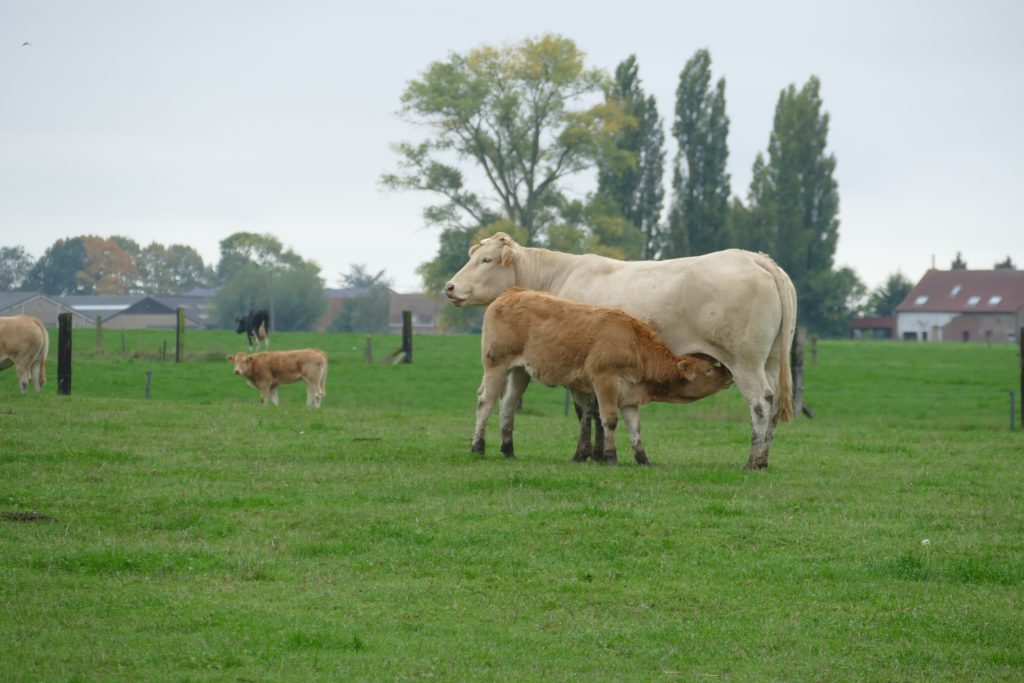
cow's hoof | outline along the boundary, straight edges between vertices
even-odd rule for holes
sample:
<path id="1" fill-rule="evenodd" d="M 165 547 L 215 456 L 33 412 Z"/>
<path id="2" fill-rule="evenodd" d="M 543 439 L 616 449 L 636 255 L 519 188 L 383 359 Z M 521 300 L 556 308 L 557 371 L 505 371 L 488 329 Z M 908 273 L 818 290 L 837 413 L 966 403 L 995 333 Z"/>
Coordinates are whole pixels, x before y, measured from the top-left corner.
<path id="1" fill-rule="evenodd" d="M 618 466 L 617 455 L 615 454 L 605 454 L 601 461 L 604 464 L 610 466 Z"/>
<path id="2" fill-rule="evenodd" d="M 650 462 L 648 458 L 644 452 L 640 452 L 635 454 L 635 458 L 638 465 L 643 466 L 650 466 Z"/>
<path id="3" fill-rule="evenodd" d="M 471 446 L 471 452 L 474 454 L 483 455 L 485 451 L 485 441 L 474 441 Z"/>
<path id="4" fill-rule="evenodd" d="M 511 444 L 503 444 L 501 448 L 502 454 L 507 458 L 515 458 L 514 450 Z"/>
<path id="5" fill-rule="evenodd" d="M 754 471 L 762 470 L 767 469 L 768 465 L 767 461 L 757 461 L 755 462 L 749 462 L 745 465 L 744 469 Z"/>

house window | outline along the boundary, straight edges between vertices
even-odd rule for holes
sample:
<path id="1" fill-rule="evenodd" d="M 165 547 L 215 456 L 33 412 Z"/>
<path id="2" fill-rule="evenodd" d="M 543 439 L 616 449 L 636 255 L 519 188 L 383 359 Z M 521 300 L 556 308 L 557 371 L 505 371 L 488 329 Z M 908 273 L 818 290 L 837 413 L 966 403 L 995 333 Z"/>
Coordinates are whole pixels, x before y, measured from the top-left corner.
<path id="1" fill-rule="evenodd" d="M 921 295 L 916 298 L 914 302 L 915 305 L 921 305 L 925 304 L 928 300 L 928 296 L 926 295 Z"/>
<path id="2" fill-rule="evenodd" d="M 966 305 L 971 306 L 976 306 L 979 302 L 981 298 L 980 296 L 972 296 L 967 299 Z"/>
<path id="3" fill-rule="evenodd" d="M 1002 297 L 999 295 L 991 296 L 987 303 L 990 305 L 997 305 L 1002 302 Z"/>
<path id="4" fill-rule="evenodd" d="M 956 296 L 961 290 L 961 285 L 957 284 L 952 289 L 950 293 L 950 297 L 952 298 Z"/>

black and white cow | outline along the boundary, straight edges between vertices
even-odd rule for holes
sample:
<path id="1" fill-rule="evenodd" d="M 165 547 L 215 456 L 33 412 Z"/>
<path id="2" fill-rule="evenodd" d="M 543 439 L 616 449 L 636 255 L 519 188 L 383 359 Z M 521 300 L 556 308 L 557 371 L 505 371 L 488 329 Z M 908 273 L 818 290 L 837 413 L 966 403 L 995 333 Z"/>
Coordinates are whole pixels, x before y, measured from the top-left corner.
<path id="1" fill-rule="evenodd" d="M 236 319 L 237 325 L 236 332 L 241 333 L 245 332 L 247 335 L 249 350 L 253 350 L 254 343 L 257 351 L 260 349 L 260 342 L 262 341 L 264 345 L 264 349 L 269 349 L 269 328 L 270 320 L 268 312 L 261 309 L 254 311 L 250 310 L 247 317 Z"/>

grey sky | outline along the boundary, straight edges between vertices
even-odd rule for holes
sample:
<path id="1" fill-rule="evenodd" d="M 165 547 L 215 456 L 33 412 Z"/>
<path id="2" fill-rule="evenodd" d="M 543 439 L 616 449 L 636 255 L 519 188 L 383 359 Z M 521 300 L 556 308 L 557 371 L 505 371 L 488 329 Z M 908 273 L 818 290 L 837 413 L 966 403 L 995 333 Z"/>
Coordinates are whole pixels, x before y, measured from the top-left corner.
<path id="1" fill-rule="evenodd" d="M 139 242 L 188 243 L 215 264 L 220 240 L 238 230 L 273 233 L 302 256 L 317 260 L 330 284 L 354 262 L 385 270 L 401 292 L 419 289 L 415 266 L 436 254 L 437 232 L 423 227 L 420 210 L 432 200 L 428 195 L 383 193 L 377 186 L 379 175 L 396 167 L 391 143 L 419 139 L 422 133 L 396 118 L 401 91 L 432 61 L 485 44 L 505 44 L 552 31 L 570 38 L 587 54 L 588 65 L 612 70 L 625 56 L 636 53 L 644 89 L 657 97 L 672 157 L 675 143 L 669 133 L 679 72 L 697 48 L 710 49 L 715 79 L 725 76 L 733 194 L 746 198 L 754 154 L 766 148 L 779 91 L 817 74 L 831 122 L 829 149 L 836 156 L 842 218 L 836 264 L 851 266 L 871 288 L 899 269 L 914 281 L 932 264 L 945 269 L 960 250 L 971 268 L 988 268 L 1008 255 L 1024 267 L 1024 232 L 1016 199 L 1024 183 L 1024 39 L 1024 4 L 1018 1 L 942 2 L 608 2 L 600 1 L 491 3 L 479 1 L 377 2 L 122 2 L 5 0 L 0 5 L 0 247 L 21 244 L 36 258 L 58 238 L 84 234 L 126 234 Z M 590 177 L 573 183 L 582 190 L 592 189 Z"/>

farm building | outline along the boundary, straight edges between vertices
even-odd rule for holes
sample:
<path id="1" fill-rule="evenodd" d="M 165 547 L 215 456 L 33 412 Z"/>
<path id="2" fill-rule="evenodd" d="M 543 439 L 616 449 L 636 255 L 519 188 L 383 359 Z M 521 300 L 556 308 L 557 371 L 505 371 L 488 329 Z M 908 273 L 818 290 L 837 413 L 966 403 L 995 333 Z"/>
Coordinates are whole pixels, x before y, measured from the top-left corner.
<path id="1" fill-rule="evenodd" d="M 437 324 L 439 304 L 436 297 L 421 293 L 403 294 L 393 293 L 390 300 L 388 324 L 389 332 L 395 334 L 401 334 L 403 325 L 402 312 L 407 310 L 412 312 L 412 325 L 414 334 L 437 334 Z"/>
<path id="2" fill-rule="evenodd" d="M 1024 271 L 1010 270 L 940 270 L 930 269 L 896 308 L 897 338 L 910 341 L 983 341 L 1002 342 L 1016 340 L 1018 331 L 1024 322 Z"/>
<path id="3" fill-rule="evenodd" d="M 893 339 L 896 327 L 896 319 L 893 315 L 885 317 L 867 317 L 851 320 L 848 327 L 850 338 L 857 339 Z"/>
<path id="4" fill-rule="evenodd" d="M 61 301 L 59 297 L 52 297 L 36 292 L 2 292 L 0 296 L 0 316 L 30 315 L 39 319 L 47 326 L 57 326 L 59 313 L 72 313 L 72 327 L 89 327 L 95 324 L 94 318 L 75 310 Z"/>
<path id="5" fill-rule="evenodd" d="M 107 318 L 103 322 L 104 328 L 125 329 L 177 329 L 177 307 L 182 307 L 186 309 L 185 326 L 189 329 L 198 329 L 207 327 L 204 323 L 189 315 L 189 308 L 177 302 L 182 297 L 151 297 L 147 296 L 121 311 Z"/>

